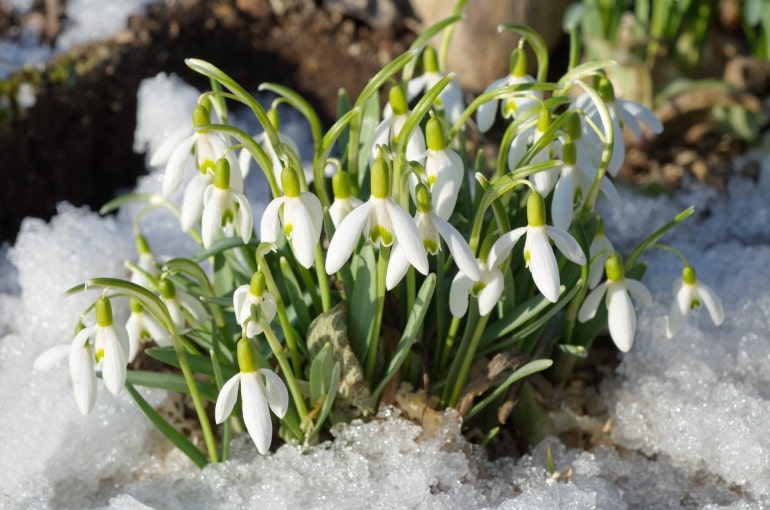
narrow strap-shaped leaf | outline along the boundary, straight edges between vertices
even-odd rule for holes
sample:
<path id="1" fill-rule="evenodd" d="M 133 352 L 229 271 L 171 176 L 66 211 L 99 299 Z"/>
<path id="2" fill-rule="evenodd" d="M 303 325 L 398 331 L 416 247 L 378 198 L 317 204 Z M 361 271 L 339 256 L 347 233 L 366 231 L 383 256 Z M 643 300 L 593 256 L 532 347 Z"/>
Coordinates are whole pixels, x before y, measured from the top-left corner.
<path id="1" fill-rule="evenodd" d="M 160 415 L 140 394 L 128 381 L 125 386 L 128 392 L 142 411 L 161 433 L 165 436 L 178 448 L 194 462 L 198 467 L 203 468 L 208 462 L 206 455 L 181 433 L 177 430 Z"/>
<path id="2" fill-rule="evenodd" d="M 258 89 L 261 91 L 266 90 L 276 93 L 285 99 L 289 104 L 303 115 L 308 121 L 310 125 L 314 149 L 316 149 L 320 143 L 322 136 L 322 130 L 320 121 L 317 114 L 308 101 L 295 91 L 285 86 L 279 84 L 267 82 L 260 84 Z"/>
<path id="3" fill-rule="evenodd" d="M 298 332 L 300 337 L 304 337 L 312 320 L 311 316 L 305 301 L 302 290 L 289 262 L 285 257 L 280 257 L 280 263 L 281 271 L 284 278 L 284 282 L 288 295 L 289 301 L 293 308 L 298 322 Z"/>
<path id="4" fill-rule="evenodd" d="M 184 378 L 180 375 L 168 373 L 130 370 L 127 373 L 126 381 L 132 385 L 145 387 L 162 389 L 179 393 L 189 393 L 189 389 Z M 216 401 L 218 393 L 217 388 L 211 384 L 198 381 L 196 383 L 202 396 L 212 402 Z"/>

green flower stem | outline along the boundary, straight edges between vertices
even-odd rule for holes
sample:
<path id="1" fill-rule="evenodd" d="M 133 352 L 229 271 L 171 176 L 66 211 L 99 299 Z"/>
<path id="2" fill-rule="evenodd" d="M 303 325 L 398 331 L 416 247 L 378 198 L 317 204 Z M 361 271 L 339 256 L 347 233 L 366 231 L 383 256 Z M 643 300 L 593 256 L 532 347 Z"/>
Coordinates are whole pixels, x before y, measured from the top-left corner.
<path id="1" fill-rule="evenodd" d="M 549 65 L 548 48 L 543 39 L 538 33 L 528 26 L 514 23 L 506 23 L 498 26 L 498 31 L 510 30 L 518 33 L 529 43 L 535 54 L 538 63 L 537 82 L 543 82 L 547 81 L 548 69 Z"/>
<path id="2" fill-rule="evenodd" d="M 371 387 L 373 387 L 379 343 L 381 332 L 381 327 L 384 310 L 384 306 L 386 289 L 386 272 L 390 256 L 391 247 L 382 246 L 379 250 L 377 269 L 376 292 L 376 306 L 372 324 L 369 334 L 365 371 L 366 379 L 369 383 Z"/>
<path id="3" fill-rule="evenodd" d="M 281 293 L 273 277 L 269 265 L 262 255 L 259 265 L 259 269 L 264 275 L 268 290 L 273 296 L 276 302 L 277 313 L 287 346 L 291 357 L 293 370 L 292 375 L 299 377 L 301 373 L 301 362 L 296 339 L 294 335 L 294 331 L 291 325 Z"/>
<path id="4" fill-rule="evenodd" d="M 457 357 L 463 361 L 455 382 L 454 387 L 449 402 L 449 407 L 455 407 L 458 402 L 470 371 L 471 366 L 483 332 L 488 319 L 491 314 L 488 314 L 479 318 L 474 327 L 467 350 L 462 357 Z"/>
<path id="5" fill-rule="evenodd" d="M 324 268 L 325 261 L 324 260 L 323 250 L 320 243 L 316 244 L 315 265 L 322 306 L 322 311 L 326 312 L 331 309 L 331 295 L 329 277 Z"/>
<path id="6" fill-rule="evenodd" d="M 322 129 L 320 121 L 317 114 L 310 104 L 304 98 L 294 91 L 289 88 L 279 84 L 273 83 L 263 83 L 259 85 L 258 91 L 262 91 L 267 90 L 275 93 L 281 96 L 293 107 L 305 117 L 310 125 L 314 148 L 317 149 L 321 142 L 322 136 Z"/>
<path id="7" fill-rule="evenodd" d="M 265 336 L 271 349 L 277 360 L 285 378 L 300 419 L 301 423 L 305 421 L 308 413 L 305 401 L 289 362 L 278 339 L 268 323 L 264 318 L 260 318 L 259 323 L 263 330 Z"/>
<path id="8" fill-rule="evenodd" d="M 441 71 L 446 71 L 446 65 L 449 48 L 454 31 L 454 24 L 453 24 L 444 29 L 441 40 L 438 53 L 439 61 L 439 67 Z M 458 0 L 452 12 L 452 16 L 461 16 L 467 2 L 467 0 Z"/>
<path id="9" fill-rule="evenodd" d="M 296 267 L 299 274 L 310 295 L 313 306 L 316 311 L 322 308 L 321 298 L 317 288 L 319 287 L 313 279 L 309 270 L 303 266 L 298 264 Z M 316 273 L 318 273 L 318 268 L 316 263 Z"/>
<path id="10" fill-rule="evenodd" d="M 446 337 L 443 342 L 440 342 L 437 347 L 437 352 L 434 361 L 434 372 L 437 377 L 443 373 L 449 361 L 449 357 L 451 353 L 459 328 L 461 320 L 459 318 L 453 317 Z M 437 337 L 440 339 L 444 337 Z"/>
<path id="11" fill-rule="evenodd" d="M 476 296 L 472 296 L 469 303 L 469 308 L 465 325 L 465 330 L 457 351 L 449 367 L 442 393 L 440 404 L 441 408 L 449 406 L 454 389 L 453 383 L 458 380 L 458 378 L 464 358 L 468 352 L 474 327 L 479 322 L 479 314 Z M 448 358 L 448 353 L 452 350 L 448 347 L 443 356 Z"/>
<path id="12" fill-rule="evenodd" d="M 212 363 L 217 389 L 220 391 L 225 382 L 218 357 L 218 343 L 215 336 L 213 342 L 213 347 L 209 352 Z M 230 420 L 225 420 L 223 427 L 220 458 L 223 462 L 229 457 L 229 453 L 231 430 Z"/>

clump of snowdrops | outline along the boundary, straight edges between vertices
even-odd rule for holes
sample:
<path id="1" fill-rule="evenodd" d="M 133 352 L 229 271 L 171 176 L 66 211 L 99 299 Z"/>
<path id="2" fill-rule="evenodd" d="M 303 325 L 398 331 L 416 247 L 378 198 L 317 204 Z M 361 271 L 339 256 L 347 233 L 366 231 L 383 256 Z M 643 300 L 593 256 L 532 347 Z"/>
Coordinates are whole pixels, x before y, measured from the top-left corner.
<path id="1" fill-rule="evenodd" d="M 279 84 L 265 83 L 259 88 L 278 97 L 267 109 L 220 69 L 202 60 L 188 59 L 189 68 L 211 79 L 212 90 L 201 95 L 189 128 L 169 138 L 152 157 L 152 165 L 165 165 L 162 196 L 129 195 L 109 203 L 106 212 L 130 201 L 148 201 L 135 221 L 137 259 L 127 262 L 130 279 L 92 278 L 68 292 L 98 291 L 93 303 L 79 318 L 71 346 L 47 352 L 38 359 L 38 368 L 51 364 L 57 353 L 67 352 L 77 406 L 84 415 L 93 408 L 99 377 L 113 395 L 126 389 L 149 419 L 199 466 L 226 459 L 232 433 L 248 432 L 260 453 L 268 453 L 276 425 L 281 438 L 307 445 L 318 441 L 332 424 L 375 414 L 379 405 L 393 403 L 396 391 L 420 392 L 435 410 L 455 406 L 466 421 L 475 421 L 490 430 L 510 412 L 496 413 L 501 404 L 517 399 L 516 381 L 549 368 L 548 376 L 563 382 L 604 329 L 622 352 L 632 348 L 636 326 L 636 306 L 652 300 L 640 279 L 644 269 L 639 257 L 652 246 L 668 249 L 683 259 L 683 279 L 677 283 L 667 333 L 675 335 L 690 310 L 704 303 L 717 324 L 723 319 L 720 304 L 679 251 L 656 244 L 662 235 L 693 212 L 690 208 L 653 232 L 626 256 L 614 250 L 595 205 L 599 199 L 619 200 L 612 181 L 624 159 L 623 130 L 659 132 L 663 127 L 646 107 L 614 97 L 612 86 L 601 71 L 611 62 L 576 63 L 555 83 L 546 81 L 549 59 L 541 37 L 525 26 L 501 25 L 523 36 L 510 58 L 510 72 L 467 105 L 452 75 L 441 69 L 454 16 L 429 29 L 405 52 L 378 72 L 355 100 L 340 92 L 338 120 L 325 131 L 308 101 Z M 158 206 L 171 210 L 200 248 L 188 256 L 161 261 L 142 234 L 140 217 Z M 188 394 L 200 425 L 205 451 L 147 403 L 136 387 L 144 386 Z M 277 104 L 292 106 L 308 120 L 313 139 L 313 169 L 303 169 L 296 144 L 281 131 Z M 261 218 L 254 218 L 242 186 L 248 171 L 263 171 L 273 196 Z M 496 122 L 505 129 L 494 160 L 468 152 L 465 136 L 470 130 L 488 131 Z M 264 131 L 256 137 L 228 123 L 228 109 L 236 103 L 249 107 Z M 149 372 L 130 368 L 139 357 L 154 358 L 164 369 Z M 537 57 L 537 77 L 527 74 L 527 44 Z M 112 308 L 130 307 L 127 324 L 115 323 Z M 438 54 L 426 41 L 444 31 L 444 41 Z M 168 199 L 179 187 L 185 187 L 181 207 Z M 381 92 L 387 91 L 387 105 L 380 105 Z M 261 239 L 253 233 L 258 221 Z"/>

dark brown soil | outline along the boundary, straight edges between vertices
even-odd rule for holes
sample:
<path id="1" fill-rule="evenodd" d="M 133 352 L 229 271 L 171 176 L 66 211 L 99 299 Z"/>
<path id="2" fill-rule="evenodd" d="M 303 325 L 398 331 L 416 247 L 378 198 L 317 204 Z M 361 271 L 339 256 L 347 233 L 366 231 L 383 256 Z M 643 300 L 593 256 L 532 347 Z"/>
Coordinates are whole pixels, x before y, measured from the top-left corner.
<path id="1" fill-rule="evenodd" d="M 376 31 L 358 22 L 325 12 L 309 2 L 276 18 L 268 9 L 259 9 L 260 2 L 218 0 L 208 2 L 186 1 L 171 6 L 151 6 L 145 14 L 131 18 L 128 29 L 109 42 L 81 47 L 48 63 L 41 72 L 20 71 L 9 83 L 22 78 L 38 85 L 38 101 L 32 109 L 12 112 L 14 118 L 0 117 L 0 154 L 4 155 L 0 172 L 6 185 L 0 188 L 0 241 L 13 241 L 24 216 L 52 217 L 57 202 L 64 201 L 98 208 L 122 189 L 131 188 L 144 169 L 144 156 L 132 152 L 136 110 L 136 91 L 141 80 L 161 72 L 174 73 L 203 90 L 209 85 L 184 65 L 184 58 L 195 57 L 210 61 L 235 78 L 248 90 L 265 81 L 277 82 L 297 90 L 316 106 L 327 124 L 335 115 L 338 89 L 343 87 L 352 95 L 357 94 L 376 71 L 406 48 L 414 35 L 402 27 Z"/>

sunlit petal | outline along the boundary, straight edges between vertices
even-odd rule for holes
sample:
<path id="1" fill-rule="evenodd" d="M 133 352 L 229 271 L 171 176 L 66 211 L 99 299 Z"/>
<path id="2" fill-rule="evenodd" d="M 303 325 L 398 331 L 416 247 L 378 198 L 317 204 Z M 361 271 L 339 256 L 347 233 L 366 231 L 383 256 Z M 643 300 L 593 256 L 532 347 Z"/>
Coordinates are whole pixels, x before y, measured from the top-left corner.
<path id="1" fill-rule="evenodd" d="M 584 265 L 587 263 L 585 254 L 577 241 L 566 231 L 556 227 L 546 227 L 548 235 L 554 242 L 558 249 L 564 254 L 566 258 L 579 265 Z"/>
<path id="2" fill-rule="evenodd" d="M 527 226 L 517 228 L 503 235 L 493 244 L 488 257 L 488 262 L 490 267 L 497 267 L 502 261 L 506 260 L 515 244 L 521 237 L 527 233 Z"/>
<path id="3" fill-rule="evenodd" d="M 488 315 L 495 307 L 499 301 L 504 287 L 504 279 L 502 273 L 499 268 L 495 268 L 490 271 L 491 276 L 485 287 L 481 291 L 478 296 L 479 313 L 483 316 Z"/>
<path id="4" fill-rule="evenodd" d="M 451 284 L 449 296 L 449 303 L 450 311 L 454 317 L 460 317 L 464 316 L 467 310 L 468 306 L 470 290 L 474 282 L 472 280 L 462 273 L 458 273 L 453 280 Z"/>
<path id="5" fill-rule="evenodd" d="M 529 250 L 529 268 L 536 286 L 541 293 L 550 301 L 555 303 L 559 298 L 560 281 L 557 263 L 546 233 L 546 227 L 528 227 L 525 251 Z"/>
<path id="6" fill-rule="evenodd" d="M 633 344 L 636 328 L 636 314 L 634 308 L 627 291 L 621 284 L 609 285 L 607 292 L 608 324 L 610 335 L 617 348 L 622 352 L 629 352 Z"/>
<path id="7" fill-rule="evenodd" d="M 279 213 L 281 205 L 284 203 L 285 197 L 277 197 L 268 204 L 262 216 L 260 226 L 260 231 L 261 241 L 274 244 L 277 242 L 281 230 L 279 218 Z"/>
<path id="8" fill-rule="evenodd" d="M 427 256 L 422 240 L 417 227 L 414 221 L 409 214 L 394 201 L 388 197 L 385 203 L 389 215 L 393 225 L 393 229 L 399 243 L 402 247 L 409 262 L 422 274 L 427 274 L 429 270 Z"/>
<path id="9" fill-rule="evenodd" d="M 401 280 L 402 280 L 410 266 L 410 264 L 403 249 L 397 241 L 393 246 L 393 247 L 388 264 L 386 274 L 386 289 L 391 290 L 396 287 Z"/>
<path id="10" fill-rule="evenodd" d="M 288 410 L 289 398 L 288 392 L 285 384 L 274 372 L 268 369 L 260 369 L 259 371 L 265 378 L 266 391 L 269 407 L 278 418 L 283 418 Z"/>
<path id="11" fill-rule="evenodd" d="M 356 208 L 352 211 L 342 220 L 330 242 L 327 254 L 325 265 L 326 273 L 331 274 L 336 273 L 345 263 L 349 259 L 356 244 L 368 220 L 371 209 L 371 202 L 367 202 Z"/>
<path id="12" fill-rule="evenodd" d="M 187 160 L 191 150 L 195 142 L 195 135 L 192 135 L 185 139 L 175 148 L 167 162 L 163 179 L 162 191 L 163 195 L 167 197 L 171 195 L 180 185 L 184 175 L 184 171 Z"/>
<path id="13" fill-rule="evenodd" d="M 272 437 L 272 424 L 269 412 L 268 404 L 260 384 L 257 379 L 258 375 L 256 371 L 251 373 L 240 373 L 241 381 L 242 409 L 243 419 L 249 434 L 256 446 L 259 452 L 264 455 L 268 452 Z"/>
<path id="14" fill-rule="evenodd" d="M 458 231 L 449 223 L 440 217 L 436 213 L 432 213 L 432 219 L 440 235 L 446 243 L 449 250 L 459 269 L 473 281 L 477 281 L 480 276 L 480 272 L 478 262 L 471 251 L 467 242 Z"/>
<path id="15" fill-rule="evenodd" d="M 237 400 L 240 378 L 240 373 L 230 378 L 221 388 L 217 398 L 215 409 L 215 421 L 219 424 L 225 421 L 231 414 Z"/>
<path id="16" fill-rule="evenodd" d="M 709 313 L 714 324 L 718 326 L 722 324 L 724 320 L 724 311 L 720 300 L 711 289 L 711 288 L 702 283 L 697 282 L 698 293 Z"/>
<path id="17" fill-rule="evenodd" d="M 629 294 L 640 303 L 646 306 L 651 306 L 653 302 L 652 296 L 646 286 L 637 280 L 631 279 L 626 279 L 625 282 L 627 286 Z"/>
<path id="18" fill-rule="evenodd" d="M 585 322 L 594 318 L 598 309 L 599 305 L 607 290 L 607 281 L 600 284 L 588 294 L 578 310 L 577 318 L 580 323 Z"/>

